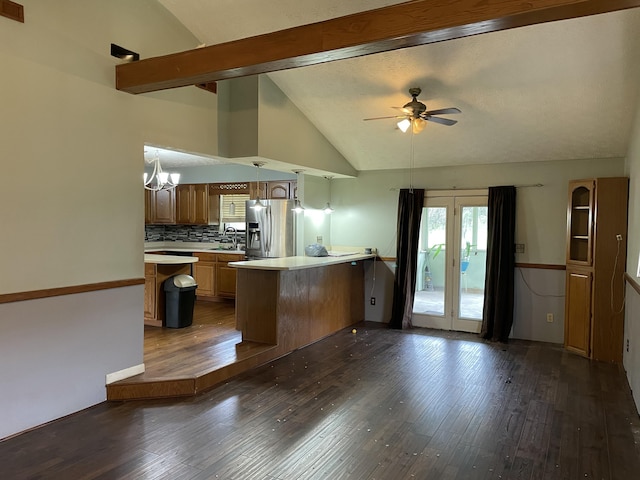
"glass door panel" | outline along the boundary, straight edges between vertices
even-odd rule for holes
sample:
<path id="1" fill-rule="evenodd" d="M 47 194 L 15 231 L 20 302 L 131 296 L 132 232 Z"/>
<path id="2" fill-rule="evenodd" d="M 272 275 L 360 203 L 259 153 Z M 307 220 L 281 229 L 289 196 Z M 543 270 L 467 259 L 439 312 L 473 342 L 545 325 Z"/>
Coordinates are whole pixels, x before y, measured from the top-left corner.
<path id="1" fill-rule="evenodd" d="M 475 332 L 479 332 L 481 325 L 484 296 L 484 282 L 486 255 L 487 225 L 487 209 L 486 197 L 451 196 L 427 197 L 422 214 L 418 254 L 416 287 L 413 311 L 413 324 L 422 327 Z"/>
<path id="2" fill-rule="evenodd" d="M 451 276 L 449 268 L 450 261 L 447 246 L 453 231 L 449 218 L 453 216 L 454 202 L 449 198 L 428 199 L 422 212 L 420 236 L 419 241 L 416 286 L 413 311 L 414 315 L 414 325 L 432 328 L 449 329 L 451 324 L 450 291 Z"/>
<path id="3" fill-rule="evenodd" d="M 456 212 L 459 212 L 459 223 L 456 233 L 458 238 L 459 252 L 457 267 L 457 297 L 453 329 L 465 331 L 479 332 L 481 325 L 484 300 L 484 286 L 486 267 L 487 224 L 487 209 L 485 197 L 462 197 L 456 199 Z"/>

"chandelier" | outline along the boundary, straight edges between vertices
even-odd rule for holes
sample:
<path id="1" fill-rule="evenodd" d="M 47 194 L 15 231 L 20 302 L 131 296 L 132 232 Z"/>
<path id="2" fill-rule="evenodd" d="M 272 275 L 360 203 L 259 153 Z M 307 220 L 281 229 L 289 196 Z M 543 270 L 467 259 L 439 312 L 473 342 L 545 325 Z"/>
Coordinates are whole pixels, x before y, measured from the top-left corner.
<path id="1" fill-rule="evenodd" d="M 154 157 L 147 160 L 145 157 L 145 162 L 150 165 L 153 165 L 153 171 L 150 176 L 145 171 L 143 178 L 145 189 L 155 191 L 174 189 L 179 183 L 180 173 L 168 173 L 163 171 L 161 166 L 159 153 L 157 150 Z"/>

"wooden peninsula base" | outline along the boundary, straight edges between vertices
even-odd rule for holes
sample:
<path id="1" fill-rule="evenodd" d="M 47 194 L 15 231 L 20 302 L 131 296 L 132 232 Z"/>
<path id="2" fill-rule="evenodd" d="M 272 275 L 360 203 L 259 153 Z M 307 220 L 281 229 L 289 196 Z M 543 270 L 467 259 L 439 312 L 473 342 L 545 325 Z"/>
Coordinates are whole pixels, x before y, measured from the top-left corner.
<path id="1" fill-rule="evenodd" d="M 343 257 L 318 259 L 320 258 L 293 257 L 232 263 L 238 270 L 237 281 L 236 314 L 237 327 L 242 333 L 243 342 L 252 342 L 274 345 L 274 349 L 264 353 L 270 357 L 261 360 L 268 361 L 310 344 L 364 319 L 364 261 L 372 255 L 350 255 Z"/>

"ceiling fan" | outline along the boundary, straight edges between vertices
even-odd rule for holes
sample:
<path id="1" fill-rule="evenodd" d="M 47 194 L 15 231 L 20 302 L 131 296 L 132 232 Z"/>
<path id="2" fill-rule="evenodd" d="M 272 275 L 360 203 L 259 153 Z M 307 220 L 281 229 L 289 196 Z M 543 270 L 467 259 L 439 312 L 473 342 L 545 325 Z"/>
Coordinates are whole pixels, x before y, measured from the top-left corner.
<path id="1" fill-rule="evenodd" d="M 409 89 L 409 93 L 412 97 L 411 101 L 407 103 L 402 107 L 391 107 L 399 110 L 403 113 L 399 115 L 370 118 L 363 119 L 366 121 L 392 118 L 401 119 L 397 124 L 400 129 L 405 133 L 411 125 L 413 133 L 418 133 L 423 130 L 428 121 L 447 126 L 455 125 L 458 121 L 434 116 L 462 113 L 459 109 L 454 107 L 432 110 L 428 111 L 426 105 L 417 99 L 421 92 L 421 88 L 415 87 Z"/>

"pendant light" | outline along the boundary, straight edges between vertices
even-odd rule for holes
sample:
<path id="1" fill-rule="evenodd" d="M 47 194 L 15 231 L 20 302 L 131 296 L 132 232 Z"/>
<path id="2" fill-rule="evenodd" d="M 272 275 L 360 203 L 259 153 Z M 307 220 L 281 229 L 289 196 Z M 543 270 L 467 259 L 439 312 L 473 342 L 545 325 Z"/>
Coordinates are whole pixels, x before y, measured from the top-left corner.
<path id="1" fill-rule="evenodd" d="M 324 209 L 324 213 L 326 214 L 330 214 L 335 210 L 331 207 L 330 203 L 331 199 L 331 181 L 333 177 L 334 176 L 325 176 L 323 177 L 329 181 L 329 200 L 326 205 Z"/>
<path id="2" fill-rule="evenodd" d="M 296 213 L 301 213 L 305 210 L 301 203 L 296 195 L 294 198 L 294 207 L 291 209 Z M 298 185 L 299 183 L 299 174 L 305 170 L 293 170 L 293 171 L 296 175 L 296 181 Z"/>
<path id="3" fill-rule="evenodd" d="M 179 184 L 180 174 L 178 173 L 168 173 L 163 171 L 160 162 L 160 156 L 157 150 L 154 157 L 149 160 L 144 159 L 148 164 L 153 165 L 153 171 L 150 176 L 145 171 L 143 178 L 144 188 L 148 190 L 157 191 L 174 189 Z"/>
<path id="4" fill-rule="evenodd" d="M 260 188 L 259 173 L 259 169 L 266 163 L 262 162 L 253 162 L 253 164 L 256 168 L 257 188 L 257 192 L 256 201 L 254 205 L 253 204 L 251 208 L 255 210 L 261 210 L 265 208 L 265 205 L 261 202 L 260 197 Z"/>

